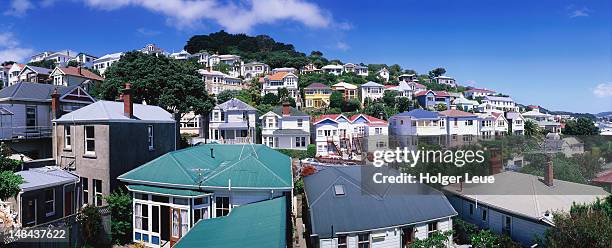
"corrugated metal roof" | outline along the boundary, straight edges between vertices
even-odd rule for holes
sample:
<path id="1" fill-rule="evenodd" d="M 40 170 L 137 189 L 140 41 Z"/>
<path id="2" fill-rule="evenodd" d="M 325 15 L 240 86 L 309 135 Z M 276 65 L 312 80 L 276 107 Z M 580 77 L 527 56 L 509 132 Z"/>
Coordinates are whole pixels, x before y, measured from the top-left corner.
<path id="1" fill-rule="evenodd" d="M 363 166 L 328 166 L 312 175 L 305 177 L 304 181 L 306 194 L 311 216 L 312 232 L 320 238 L 329 238 L 338 233 L 349 233 L 396 226 L 401 226 L 453 216 L 457 214 L 444 195 L 430 187 L 423 184 L 384 184 L 384 190 L 370 188 L 366 182 L 361 180 Z M 344 195 L 336 195 L 335 185 L 343 185 Z"/>
<path id="2" fill-rule="evenodd" d="M 130 171 L 120 176 L 120 180 L 128 182 L 192 189 L 211 187 L 234 188 L 283 189 L 292 189 L 292 179 L 291 162 L 289 157 L 264 145 L 258 144 L 221 144 L 211 143 L 171 152 Z M 214 152 L 211 158 L 211 148 Z"/>
<path id="3" fill-rule="evenodd" d="M 251 110 L 256 111 L 257 109 L 236 98 L 233 98 L 229 100 L 214 107 L 216 109 L 221 109 L 225 111 L 232 110 Z"/>
<path id="4" fill-rule="evenodd" d="M 35 168 L 24 171 L 15 172 L 21 176 L 22 176 L 25 182 L 20 185 L 21 191 L 28 191 L 60 185 L 70 183 L 74 183 L 78 181 L 78 177 L 56 166 L 46 166 L 48 167 Z"/>
<path id="5" fill-rule="evenodd" d="M 376 83 L 372 81 L 370 81 L 366 83 L 361 85 L 360 87 L 384 87 L 383 85 Z"/>
<path id="6" fill-rule="evenodd" d="M 129 185 L 127 186 L 130 191 L 141 192 L 145 192 L 163 195 L 182 196 L 189 197 L 193 197 L 202 196 L 210 193 L 200 191 L 184 189 L 180 189 L 160 187 L 156 187 L 144 185 Z"/>
<path id="7" fill-rule="evenodd" d="M 171 114 L 160 107 L 151 105 L 133 104 L 133 118 L 127 117 L 124 113 L 124 102 L 104 101 L 98 101 L 96 102 L 66 114 L 55 120 L 55 122 L 141 122 L 158 122 L 173 123 L 175 122 Z"/>
<path id="8" fill-rule="evenodd" d="M 8 87 L 4 88 L 0 90 L 0 99 L 6 98 L 9 100 L 23 100 L 25 99 L 33 101 L 39 101 L 43 102 L 52 100 L 50 96 L 56 88 L 59 94 L 63 95 L 74 89 L 79 86 L 73 86 L 69 87 L 38 83 L 24 82 L 18 82 Z"/>
<path id="9" fill-rule="evenodd" d="M 403 112 L 395 116 L 407 116 L 418 119 L 437 119 L 439 118 L 439 114 L 436 112 L 420 109 L 414 109 L 414 110 Z"/>
<path id="10" fill-rule="evenodd" d="M 301 111 L 293 107 L 289 107 L 290 112 L 290 116 L 295 117 L 308 117 L 310 116 Z M 277 106 L 273 108 L 272 112 L 276 113 L 278 115 L 282 116 L 282 112 L 283 106 Z"/>
<path id="11" fill-rule="evenodd" d="M 287 247 L 286 240 L 286 224 L 287 212 L 286 199 L 284 197 L 274 199 L 245 205 L 233 208 L 228 216 L 209 219 L 199 221 L 174 247 L 177 248 L 193 248 L 197 247 L 218 248 L 283 248 Z"/>

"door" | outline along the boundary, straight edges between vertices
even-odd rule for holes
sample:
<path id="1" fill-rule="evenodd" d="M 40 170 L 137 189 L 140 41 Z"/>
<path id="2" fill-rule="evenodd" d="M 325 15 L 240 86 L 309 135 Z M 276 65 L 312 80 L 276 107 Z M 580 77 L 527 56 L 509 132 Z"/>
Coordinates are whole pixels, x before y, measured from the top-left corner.
<path id="1" fill-rule="evenodd" d="M 181 236 L 180 233 L 180 209 L 174 208 L 170 208 L 170 227 L 171 231 L 170 240 L 170 246 L 172 247 L 177 243 Z"/>
<path id="2" fill-rule="evenodd" d="M 402 229 L 402 247 L 404 248 L 408 248 L 413 243 L 414 237 L 414 227 L 407 227 Z"/>
<path id="3" fill-rule="evenodd" d="M 73 214 L 73 208 L 74 210 L 73 203 L 73 192 L 71 191 L 67 191 L 69 192 L 65 192 L 64 199 L 64 216 L 67 216 Z"/>

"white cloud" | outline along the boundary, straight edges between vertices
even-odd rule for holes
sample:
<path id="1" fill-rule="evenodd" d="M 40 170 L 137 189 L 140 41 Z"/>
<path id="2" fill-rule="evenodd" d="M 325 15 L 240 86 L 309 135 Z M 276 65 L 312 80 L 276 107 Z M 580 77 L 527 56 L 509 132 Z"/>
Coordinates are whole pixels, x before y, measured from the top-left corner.
<path id="1" fill-rule="evenodd" d="M 610 83 L 602 83 L 597 85 L 593 91 L 593 94 L 598 97 L 612 97 L 612 82 L 608 82 Z"/>
<path id="2" fill-rule="evenodd" d="M 12 0 L 8 8 L 4 13 L 4 15 L 8 15 L 13 16 L 20 17 L 24 16 L 26 12 L 34 7 L 30 0 Z"/>
<path id="3" fill-rule="evenodd" d="M 41 6 L 44 7 L 48 7 L 52 5 L 57 1 L 55 0 L 42 0 L 40 3 Z"/>
<path id="4" fill-rule="evenodd" d="M 340 41 L 339 40 L 336 44 L 336 48 L 337 48 L 343 51 L 346 51 L 351 48 L 350 47 L 347 43 Z"/>
<path id="5" fill-rule="evenodd" d="M 570 18 L 583 17 L 587 17 L 590 15 L 590 11 L 588 8 L 584 7 L 578 8 L 574 6 L 569 6 L 568 8 L 569 12 L 569 16 Z"/>
<path id="6" fill-rule="evenodd" d="M 20 47 L 19 42 L 15 38 L 13 34 L 9 32 L 0 33 L 0 63 L 6 61 L 15 61 L 20 62 L 32 55 L 34 51 L 32 49 Z"/>
<path id="7" fill-rule="evenodd" d="M 161 34 L 161 32 L 160 31 L 144 28 L 139 28 L 136 30 L 140 35 L 145 36 L 155 36 Z"/>
<path id="8" fill-rule="evenodd" d="M 316 5 L 305 0 L 242 0 L 223 2 L 216 0 L 84 0 L 88 6 L 106 10 L 113 10 L 124 7 L 131 6 L 141 7 L 151 11 L 160 13 L 168 18 L 169 23 L 179 28 L 199 26 L 203 20 L 209 20 L 215 22 L 231 33 L 248 32 L 256 25 L 272 23 L 283 20 L 291 20 L 312 28 L 328 27 L 332 22 L 331 14 Z"/>

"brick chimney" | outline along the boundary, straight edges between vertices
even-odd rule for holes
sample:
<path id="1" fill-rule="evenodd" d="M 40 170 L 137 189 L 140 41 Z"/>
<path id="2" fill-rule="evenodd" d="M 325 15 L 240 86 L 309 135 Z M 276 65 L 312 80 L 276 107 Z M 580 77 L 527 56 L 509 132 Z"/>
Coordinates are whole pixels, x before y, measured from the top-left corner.
<path id="1" fill-rule="evenodd" d="M 77 67 L 78 73 L 79 75 L 83 75 L 82 72 L 82 67 L 80 66 Z"/>
<path id="2" fill-rule="evenodd" d="M 289 102 L 283 102 L 282 111 L 282 116 L 290 116 L 290 106 Z"/>
<path id="3" fill-rule="evenodd" d="M 59 99 L 60 95 L 58 92 L 57 88 L 55 88 L 51 95 L 51 101 L 52 117 L 56 119 L 60 117 L 61 115 L 60 103 Z"/>
<path id="4" fill-rule="evenodd" d="M 124 91 L 123 92 L 122 96 L 124 104 L 124 115 L 127 117 L 132 118 L 133 116 L 133 100 L 131 94 L 131 84 L 126 82 Z"/>
<path id="5" fill-rule="evenodd" d="M 490 169 L 489 171 L 490 175 L 494 175 L 500 173 L 502 169 L 502 163 L 501 150 L 498 148 L 491 148 L 490 151 L 491 156 L 489 162 Z"/>
<path id="6" fill-rule="evenodd" d="M 544 182 L 547 186 L 552 187 L 553 185 L 554 173 L 553 168 L 553 164 L 552 159 L 549 158 L 546 163 L 546 166 L 544 176 Z"/>

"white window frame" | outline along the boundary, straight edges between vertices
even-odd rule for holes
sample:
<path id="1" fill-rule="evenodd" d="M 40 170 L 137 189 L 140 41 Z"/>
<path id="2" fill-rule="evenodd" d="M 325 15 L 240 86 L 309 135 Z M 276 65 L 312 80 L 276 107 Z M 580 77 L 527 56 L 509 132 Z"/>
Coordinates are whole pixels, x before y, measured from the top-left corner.
<path id="1" fill-rule="evenodd" d="M 214 196 L 214 209 L 215 217 L 222 217 L 216 214 L 218 209 L 224 210 L 227 209 L 227 211 L 228 211 L 226 215 L 222 215 L 222 216 L 226 216 L 230 214 L 232 209 L 231 197 L 227 195 L 216 195 L 218 196 Z M 228 206 L 223 206 L 220 208 L 217 207 L 217 198 L 227 198 L 228 200 Z"/>
<path id="2" fill-rule="evenodd" d="M 72 148 L 72 142 L 71 127 L 70 125 L 66 125 L 65 127 L 64 125 L 64 148 L 68 150 L 71 150 Z"/>
<path id="3" fill-rule="evenodd" d="M 361 233 L 357 234 L 357 247 L 360 247 L 360 245 L 365 244 L 367 244 L 367 247 L 371 247 L 371 233 L 367 232 L 368 233 Z M 362 235 L 367 235 L 367 240 L 363 241 L 359 240 L 359 237 Z"/>
<path id="4" fill-rule="evenodd" d="M 148 125 L 147 128 L 147 138 L 149 152 L 150 151 L 154 150 L 154 129 L 153 125 Z"/>
<path id="5" fill-rule="evenodd" d="M 55 188 L 50 188 L 52 189 L 46 189 L 45 192 L 45 216 L 47 217 L 55 215 L 56 211 L 55 200 Z M 47 194 L 46 196 L 48 190 L 51 190 L 52 194 L 52 198 L 51 200 L 47 200 L 46 198 Z M 47 208 L 47 203 L 52 203 L 52 210 L 50 213 Z"/>
<path id="6" fill-rule="evenodd" d="M 95 126 L 90 125 L 86 125 L 85 127 L 84 125 L 84 136 L 83 134 L 84 140 L 84 153 L 88 155 L 95 155 Z M 89 147 L 88 149 L 87 141 L 91 139 L 94 143 L 93 151 L 88 151 Z M 88 134 L 87 130 L 88 128 L 92 128 L 93 132 L 93 138 L 88 138 L 87 135 Z"/>
<path id="7" fill-rule="evenodd" d="M 103 195 L 102 190 L 102 180 L 96 179 L 92 179 L 93 186 L 94 192 L 93 191 L 94 195 L 93 202 L 94 206 L 100 206 L 102 205 L 102 199 Z M 98 187 L 96 185 L 96 181 L 99 181 L 100 183 L 100 187 Z M 98 198 L 100 198 L 100 204 L 98 205 Z M 98 193 L 98 188 L 99 188 L 99 192 Z"/>
<path id="8" fill-rule="evenodd" d="M 439 230 L 439 226 L 437 221 L 433 222 L 431 222 L 427 224 L 427 233 L 428 237 L 430 237 L 436 232 Z M 434 228 L 430 228 L 433 223 Z"/>

